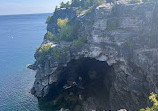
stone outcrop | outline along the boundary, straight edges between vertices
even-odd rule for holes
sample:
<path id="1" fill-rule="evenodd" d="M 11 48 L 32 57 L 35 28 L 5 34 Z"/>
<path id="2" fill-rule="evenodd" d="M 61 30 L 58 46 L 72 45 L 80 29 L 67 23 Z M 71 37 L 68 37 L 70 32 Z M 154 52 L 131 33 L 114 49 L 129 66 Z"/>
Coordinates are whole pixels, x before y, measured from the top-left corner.
<path id="1" fill-rule="evenodd" d="M 99 96 L 92 96 L 88 95 L 84 101 L 82 105 L 84 111 L 98 110 L 96 108 L 106 108 L 106 110 L 112 110 L 112 111 L 123 108 L 127 109 L 129 111 L 136 111 L 140 109 L 149 105 L 148 97 L 151 92 L 158 93 L 158 43 L 157 45 L 158 37 L 158 2 L 151 2 L 130 4 L 127 0 L 126 2 L 119 2 L 118 4 L 114 4 L 104 3 L 96 8 L 95 10 L 90 13 L 88 13 L 85 11 L 78 15 L 75 13 L 77 9 L 63 9 L 56 12 L 53 16 L 49 25 L 48 23 L 48 31 L 50 31 L 56 36 L 58 26 L 56 24 L 57 18 L 68 18 L 76 24 L 79 30 L 77 36 L 79 38 L 81 37 L 86 39 L 86 42 L 81 45 L 75 45 L 73 44 L 75 40 L 71 42 L 61 41 L 58 43 L 47 41 L 43 42 L 43 44 L 51 44 L 52 48 L 61 49 L 62 51 L 61 57 L 57 58 L 50 54 L 47 55 L 45 60 L 42 64 L 37 60 L 33 65 L 28 67 L 37 71 L 36 75 L 36 79 L 33 87 L 31 93 L 38 97 L 44 97 L 48 95 L 51 91 L 56 91 L 62 82 L 67 80 L 74 81 L 78 79 L 79 74 L 78 67 L 85 69 L 81 66 L 87 67 L 91 66 L 97 73 L 98 69 L 102 74 L 99 75 L 92 73 L 87 76 L 94 81 L 102 78 L 103 80 L 101 84 L 103 85 L 102 89 L 106 89 L 105 93 L 105 102 L 104 104 Z M 97 89 L 99 93 L 104 99 L 104 94 L 101 93 L 104 90 Z M 38 52 L 35 53 L 35 59 L 38 55 Z M 105 70 L 106 74 L 103 73 Z M 66 53 L 63 51 L 66 50 Z"/>

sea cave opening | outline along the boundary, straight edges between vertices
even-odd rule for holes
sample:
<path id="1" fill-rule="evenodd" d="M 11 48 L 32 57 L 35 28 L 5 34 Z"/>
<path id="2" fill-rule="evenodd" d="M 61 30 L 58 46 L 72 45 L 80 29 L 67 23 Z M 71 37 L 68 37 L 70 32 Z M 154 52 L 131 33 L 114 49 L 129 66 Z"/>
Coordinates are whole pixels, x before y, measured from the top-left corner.
<path id="1" fill-rule="evenodd" d="M 106 110 L 110 110 L 110 103 L 109 99 L 110 95 L 110 90 L 112 86 L 112 82 L 114 78 L 114 71 L 113 67 L 108 65 L 107 62 L 101 61 L 91 58 L 83 58 L 76 60 L 72 60 L 72 61 L 68 63 L 66 67 L 61 67 L 57 70 L 60 70 L 59 78 L 60 78 L 57 84 L 53 85 L 52 86 L 49 92 L 48 97 L 50 101 L 49 102 L 49 106 L 48 104 L 41 109 L 43 110 L 46 106 L 47 108 L 55 111 L 60 109 L 61 108 L 70 109 L 70 111 L 84 111 L 86 108 L 89 109 L 100 111 Z M 46 110 L 44 111 L 48 111 L 50 110 Z"/>

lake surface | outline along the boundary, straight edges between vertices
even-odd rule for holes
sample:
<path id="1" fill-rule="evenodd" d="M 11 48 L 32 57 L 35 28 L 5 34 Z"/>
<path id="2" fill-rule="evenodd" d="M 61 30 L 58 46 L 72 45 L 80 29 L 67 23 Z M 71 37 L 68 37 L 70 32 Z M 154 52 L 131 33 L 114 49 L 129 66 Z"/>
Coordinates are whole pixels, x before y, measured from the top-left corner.
<path id="1" fill-rule="evenodd" d="M 47 17 L 52 14 L 33 14 L 31 15 L 16 15 L 0 16 L 0 111 L 40 111 L 38 108 L 38 103 L 36 98 L 29 93 L 34 81 L 35 72 L 32 71 L 26 68 L 26 64 L 31 64 L 35 61 L 33 56 L 37 47 L 42 43 L 43 37 L 46 32 L 46 26 L 45 22 Z"/>

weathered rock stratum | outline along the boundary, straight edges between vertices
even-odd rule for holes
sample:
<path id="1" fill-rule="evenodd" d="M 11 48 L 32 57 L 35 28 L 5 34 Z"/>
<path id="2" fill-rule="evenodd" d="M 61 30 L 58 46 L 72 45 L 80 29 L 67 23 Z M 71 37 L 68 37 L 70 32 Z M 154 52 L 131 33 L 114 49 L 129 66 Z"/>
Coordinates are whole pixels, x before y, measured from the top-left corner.
<path id="1" fill-rule="evenodd" d="M 149 101 L 148 98 L 151 92 L 158 93 L 158 22 L 158 2 L 133 3 L 120 1 L 116 4 L 104 3 L 96 8 L 90 13 L 84 11 L 79 15 L 75 14 L 77 9 L 73 8 L 62 9 L 54 13 L 48 25 L 48 31 L 49 31 L 56 35 L 59 27 L 57 25 L 57 19 L 60 18 L 64 19 L 67 18 L 74 23 L 78 30 L 76 33 L 77 39 L 70 41 L 63 41 L 57 42 L 49 41 L 44 41 L 41 45 L 51 44 L 51 49 L 61 49 L 60 56 L 56 57 L 52 53 L 45 55 L 46 59 L 42 63 L 37 60 L 34 64 L 29 67 L 37 71 L 34 85 L 31 91 L 37 97 L 41 98 L 54 93 L 55 91 L 59 96 L 63 92 L 62 87 L 69 81 L 74 81 L 78 83 L 81 82 L 77 79 L 82 76 L 83 86 L 82 92 L 79 88 L 74 90 L 82 93 L 71 92 L 71 95 L 78 95 L 81 102 L 79 105 L 83 111 L 90 111 L 95 110 L 99 111 L 104 109 L 109 110 L 127 109 L 129 111 L 136 111 L 149 105 Z M 81 38 L 87 39 L 85 42 L 78 44 L 75 42 Z M 38 50 L 35 54 L 35 59 L 39 56 Z"/>

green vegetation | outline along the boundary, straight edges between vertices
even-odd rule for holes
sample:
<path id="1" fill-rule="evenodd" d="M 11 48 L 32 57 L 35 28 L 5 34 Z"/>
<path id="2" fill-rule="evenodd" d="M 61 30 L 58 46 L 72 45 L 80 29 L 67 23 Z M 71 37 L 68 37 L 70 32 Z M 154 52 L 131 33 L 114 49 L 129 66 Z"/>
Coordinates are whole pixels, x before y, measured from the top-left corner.
<path id="1" fill-rule="evenodd" d="M 53 54 L 51 55 L 57 59 L 61 58 L 59 57 L 67 56 L 68 54 L 68 52 L 66 48 L 63 49 L 59 48 L 51 48 L 51 44 L 46 44 L 42 46 L 40 46 L 40 47 L 36 49 L 36 53 L 37 52 L 40 54 L 37 56 L 37 60 L 42 63 L 43 63 L 46 58 L 46 54 L 47 55 Z"/>
<path id="2" fill-rule="evenodd" d="M 64 8 L 69 7 L 71 6 L 69 1 L 65 3 L 63 2 L 61 2 L 60 7 L 60 8 Z"/>
<path id="3" fill-rule="evenodd" d="M 84 38 L 80 38 L 78 39 L 72 43 L 72 45 L 77 46 L 81 46 L 86 43 L 87 43 L 87 40 Z"/>
<path id="4" fill-rule="evenodd" d="M 76 37 L 75 31 L 75 27 L 69 24 L 67 24 L 68 22 L 68 18 L 64 18 L 66 19 L 61 20 L 63 19 L 58 19 L 57 24 L 60 28 L 58 31 L 58 33 L 59 31 L 58 36 L 60 40 L 71 41 L 75 39 Z"/>
<path id="5" fill-rule="evenodd" d="M 50 22 L 51 16 L 48 16 L 47 21 L 46 19 L 46 24 L 48 24 Z"/>
<path id="6" fill-rule="evenodd" d="M 145 109 L 140 109 L 140 111 L 158 111 L 158 99 L 157 101 L 158 97 L 157 94 L 151 93 L 151 96 L 150 94 L 149 98 L 153 104 L 154 105 L 150 108 L 148 107 Z"/>
<path id="7" fill-rule="evenodd" d="M 45 40 L 47 40 L 57 42 L 62 41 L 60 40 L 67 41 L 71 41 L 75 39 L 76 39 L 75 27 L 72 25 L 68 24 L 68 18 L 62 19 L 59 18 L 57 21 L 57 25 L 58 25 L 60 29 L 58 29 L 58 34 L 55 36 L 50 32 L 49 31 L 45 34 L 44 39 Z"/>
<path id="8" fill-rule="evenodd" d="M 49 31 L 45 34 L 44 39 L 45 40 L 47 40 L 57 42 L 59 41 L 59 38 L 55 36 L 50 32 Z"/>
<path id="9" fill-rule="evenodd" d="M 68 22 L 68 18 L 63 19 L 63 21 L 60 17 L 57 21 L 57 25 L 61 28 L 65 27 L 66 26 Z"/>
<path id="10" fill-rule="evenodd" d="M 45 58 L 46 55 L 50 53 L 51 49 L 51 44 L 45 44 L 45 45 L 40 47 L 39 49 L 38 47 L 36 51 L 40 52 L 39 53 L 39 57 L 38 55 L 37 59 L 39 62 L 43 62 Z"/>
<path id="11" fill-rule="evenodd" d="M 112 20 L 108 19 L 110 20 L 107 20 L 107 25 L 106 29 L 110 31 L 112 30 L 116 30 L 117 26 L 117 25 L 116 21 Z"/>
<path id="12" fill-rule="evenodd" d="M 62 40 L 67 41 L 71 41 L 75 39 L 76 38 L 75 34 L 73 30 L 74 30 L 73 26 L 68 25 L 66 26 L 62 27 L 64 28 L 59 29 L 59 31 L 58 35 L 61 41 Z"/>
<path id="13" fill-rule="evenodd" d="M 82 10 L 83 10 L 81 6 L 80 7 L 76 12 L 78 16 L 79 15 L 80 15 Z"/>
<path id="14" fill-rule="evenodd" d="M 54 47 L 52 55 L 56 58 L 59 59 L 61 57 L 69 55 L 68 54 L 68 52 L 66 48 L 65 49 L 55 48 Z"/>
<path id="15" fill-rule="evenodd" d="M 57 12 L 60 8 L 59 9 L 57 5 L 54 12 Z"/>
<path id="16" fill-rule="evenodd" d="M 106 0 L 71 0 L 71 2 L 69 2 L 69 1 L 65 3 L 63 1 L 60 5 L 60 8 L 64 8 L 73 7 L 81 7 L 83 9 L 87 9 L 92 6 L 95 6 L 102 3 L 102 2 Z M 114 0 L 110 0 L 112 1 Z"/>

